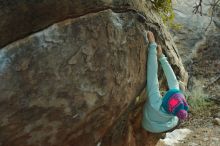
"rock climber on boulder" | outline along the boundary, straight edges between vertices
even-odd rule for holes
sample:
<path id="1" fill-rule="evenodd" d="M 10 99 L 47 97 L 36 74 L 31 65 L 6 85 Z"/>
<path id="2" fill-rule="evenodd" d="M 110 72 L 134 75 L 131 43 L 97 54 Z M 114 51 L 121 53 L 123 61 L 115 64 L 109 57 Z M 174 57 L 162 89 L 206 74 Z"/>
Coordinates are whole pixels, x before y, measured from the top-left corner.
<path id="1" fill-rule="evenodd" d="M 143 128 L 148 131 L 155 133 L 158 133 L 168 131 L 174 128 L 178 125 L 179 121 L 187 119 L 188 113 L 188 105 L 184 96 L 182 92 L 179 88 L 179 83 L 170 65 L 165 56 L 162 52 L 161 46 L 156 44 L 154 34 L 148 31 L 147 36 L 149 43 L 148 51 L 147 72 L 147 96 L 148 98 L 144 106 L 144 110 L 142 124 Z M 159 88 L 158 77 L 157 73 L 158 71 L 158 64 L 157 57 L 162 67 L 164 72 L 167 79 L 169 89 L 162 98 Z"/>

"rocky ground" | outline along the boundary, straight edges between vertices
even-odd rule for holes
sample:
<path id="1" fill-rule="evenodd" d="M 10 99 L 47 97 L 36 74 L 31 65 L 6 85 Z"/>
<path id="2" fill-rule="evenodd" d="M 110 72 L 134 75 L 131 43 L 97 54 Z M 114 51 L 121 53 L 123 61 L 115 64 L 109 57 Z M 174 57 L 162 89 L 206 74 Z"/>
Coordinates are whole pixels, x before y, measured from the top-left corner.
<path id="1" fill-rule="evenodd" d="M 186 137 L 187 138 L 180 143 L 182 144 L 176 144 L 179 146 L 220 146 L 220 124 L 218 120 L 216 120 L 220 118 L 220 106 L 217 104 L 211 104 L 209 107 L 196 113 L 191 113 L 190 116 L 191 116 L 189 120 L 187 122 L 183 123 L 181 127 L 187 128 L 193 131 L 192 132 L 192 133 Z"/>
<path id="2" fill-rule="evenodd" d="M 156 146 L 220 146 L 220 106 L 217 104 L 211 103 L 206 109 L 195 112 L 191 112 L 190 115 L 189 119 L 185 122 L 181 124 L 181 126 L 177 129 L 170 133 L 166 133 L 165 137 L 160 139 L 157 144 Z"/>

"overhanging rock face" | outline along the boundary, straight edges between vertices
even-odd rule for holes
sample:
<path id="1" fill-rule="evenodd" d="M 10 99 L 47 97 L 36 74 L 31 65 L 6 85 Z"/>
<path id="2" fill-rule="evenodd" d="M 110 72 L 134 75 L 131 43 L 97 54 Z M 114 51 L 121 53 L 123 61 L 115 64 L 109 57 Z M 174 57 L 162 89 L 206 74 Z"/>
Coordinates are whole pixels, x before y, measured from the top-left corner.
<path id="1" fill-rule="evenodd" d="M 37 146 L 41 145 L 66 146 L 93 146 L 100 142 L 105 135 L 109 133 L 114 125 L 123 113 L 127 111 L 128 107 L 140 93 L 145 85 L 146 68 L 147 44 L 144 37 L 144 32 L 149 28 L 153 29 L 160 39 L 158 40 L 165 48 L 166 53 L 170 60 L 177 74 L 181 80 L 186 81 L 187 75 L 178 56 L 175 51 L 174 45 L 168 33 L 163 29 L 162 25 L 153 25 L 152 21 L 158 22 L 156 17 L 151 14 L 145 16 L 147 22 L 143 23 L 138 21 L 139 15 L 137 12 L 131 11 L 116 12 L 109 9 L 93 12 L 77 18 L 64 20 L 36 33 L 7 45 L 0 50 L 0 117 L 0 143 L 4 146 Z M 162 86 L 164 86 L 164 81 L 161 77 L 160 81 Z M 44 6 L 43 1 L 37 1 Z M 111 2 L 102 2 L 107 5 Z"/>
<path id="2" fill-rule="evenodd" d="M 23 0 L 15 1 L 1 0 L 0 3 L 0 34 L 1 34 L 0 41 L 0 48 L 12 42 L 22 38 L 37 31 L 41 30 L 48 26 L 52 25 L 53 23 L 58 22 L 64 20 L 68 18 L 74 18 L 91 13 L 96 12 L 107 9 L 112 8 L 118 9 L 131 7 L 133 8 L 138 6 L 142 6 L 144 1 L 134 0 L 62 0 L 64 1 L 58 0 L 29 0 L 31 1 Z"/>

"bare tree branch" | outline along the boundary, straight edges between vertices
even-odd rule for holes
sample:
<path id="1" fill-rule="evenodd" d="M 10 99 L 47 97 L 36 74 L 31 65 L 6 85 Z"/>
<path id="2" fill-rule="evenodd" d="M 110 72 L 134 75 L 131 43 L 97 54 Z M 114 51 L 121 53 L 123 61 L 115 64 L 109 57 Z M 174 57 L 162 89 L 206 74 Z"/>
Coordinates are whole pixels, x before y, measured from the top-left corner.
<path id="1" fill-rule="evenodd" d="M 206 32 L 213 21 L 213 18 L 215 10 L 216 7 L 220 5 L 219 4 L 220 0 L 215 1 L 217 0 L 212 0 L 214 1 L 211 5 L 210 3 L 211 7 L 211 17 L 210 21 L 208 25 L 205 29 L 205 33 Z"/>
<path id="2" fill-rule="evenodd" d="M 193 9 L 194 7 L 193 13 L 195 14 L 199 13 L 202 17 L 202 0 L 199 0 L 199 3 L 194 6 Z"/>

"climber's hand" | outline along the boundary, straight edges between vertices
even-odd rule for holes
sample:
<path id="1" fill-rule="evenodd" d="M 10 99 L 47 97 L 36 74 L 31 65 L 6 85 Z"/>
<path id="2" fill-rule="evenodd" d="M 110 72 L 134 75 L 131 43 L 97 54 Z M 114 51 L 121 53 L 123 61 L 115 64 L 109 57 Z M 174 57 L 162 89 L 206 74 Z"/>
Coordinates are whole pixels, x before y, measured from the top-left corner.
<path id="1" fill-rule="evenodd" d="M 158 45 L 157 48 L 157 54 L 159 58 L 160 58 L 163 52 L 162 53 L 162 49 L 160 45 Z"/>
<path id="2" fill-rule="evenodd" d="M 155 38 L 153 33 L 150 31 L 148 31 L 147 36 L 148 40 L 150 43 L 155 42 Z"/>

